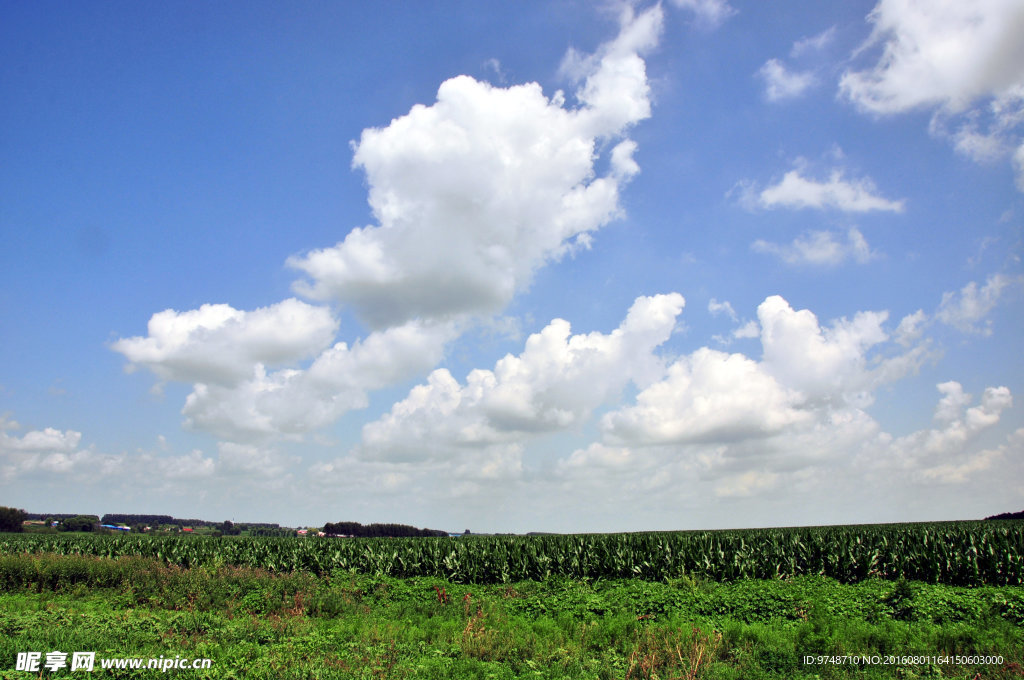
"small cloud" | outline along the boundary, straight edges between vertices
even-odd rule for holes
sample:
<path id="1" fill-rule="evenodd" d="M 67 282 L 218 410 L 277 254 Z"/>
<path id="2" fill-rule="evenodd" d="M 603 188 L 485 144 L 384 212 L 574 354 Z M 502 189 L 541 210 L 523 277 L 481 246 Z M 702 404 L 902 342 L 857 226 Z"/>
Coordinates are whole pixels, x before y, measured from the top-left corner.
<path id="1" fill-rule="evenodd" d="M 737 339 L 755 339 L 760 337 L 760 327 L 756 321 L 751 320 L 747 320 L 737 327 L 728 335 L 715 335 L 711 338 L 719 344 L 727 346 Z M 734 316 L 733 320 L 739 322 Z"/>
<path id="2" fill-rule="evenodd" d="M 1024 281 L 1024 277 L 1011 278 L 1002 274 L 994 274 L 988 278 L 984 286 L 979 287 L 976 282 L 971 281 L 958 292 L 947 292 L 943 294 L 936 316 L 938 320 L 963 332 L 988 336 L 992 334 L 991 321 L 984 319 L 996 305 L 1003 291 L 1012 284 L 1020 285 Z M 984 320 L 984 324 L 978 325 Z"/>
<path id="3" fill-rule="evenodd" d="M 882 211 L 900 213 L 904 211 L 904 200 L 891 200 L 878 195 L 877 188 L 872 180 L 866 177 L 856 180 L 845 180 L 842 170 L 834 169 L 827 180 L 821 181 L 804 177 L 798 168 L 786 173 L 781 181 L 764 189 L 757 195 L 756 202 L 762 208 L 821 209 L 833 208 L 844 212 L 859 212 Z"/>
<path id="4" fill-rule="evenodd" d="M 483 67 L 485 71 L 492 72 L 495 76 L 498 83 L 503 84 L 507 83 L 507 75 L 503 69 L 500 61 L 496 58 L 490 58 L 484 62 Z"/>
<path id="5" fill-rule="evenodd" d="M 826 30 L 814 36 L 803 38 L 794 43 L 791 52 L 791 57 L 796 58 L 804 55 L 810 52 L 818 52 L 822 50 L 830 44 L 834 38 L 836 33 L 836 27 L 832 26 Z"/>
<path id="6" fill-rule="evenodd" d="M 737 319 L 737 315 L 734 309 L 728 301 L 719 302 L 713 297 L 708 304 L 708 311 L 714 316 L 724 313 L 735 322 Z"/>
<path id="7" fill-rule="evenodd" d="M 927 315 L 921 310 L 917 310 L 915 313 L 905 316 L 900 322 L 895 332 L 895 339 L 901 346 L 908 347 L 915 343 L 921 336 L 923 332 L 922 326 L 927 322 Z"/>
<path id="8" fill-rule="evenodd" d="M 845 242 L 836 233 L 827 231 L 811 231 L 797 238 L 788 245 L 777 244 L 761 240 L 756 241 L 750 246 L 754 251 L 773 255 L 790 265 L 806 264 L 820 266 L 836 266 L 850 259 L 860 264 L 864 264 L 877 257 L 877 253 L 873 252 L 859 230 L 852 228 L 847 232 Z"/>
<path id="9" fill-rule="evenodd" d="M 769 101 L 774 102 L 795 98 L 801 95 L 817 81 L 811 71 L 799 72 L 789 71 L 778 59 L 771 59 L 762 66 L 758 74 L 765 82 L 765 96 Z"/>
<path id="10" fill-rule="evenodd" d="M 729 18 L 737 13 L 737 10 L 730 6 L 727 0 L 672 0 L 672 4 L 679 8 L 692 11 L 695 15 L 699 24 L 710 29 L 717 28 Z"/>
<path id="11" fill-rule="evenodd" d="M 617 178 L 626 179 L 631 177 L 639 173 L 640 167 L 634 159 L 633 156 L 639 146 L 632 140 L 624 140 L 615 146 L 611 153 L 610 164 L 613 176 Z"/>
<path id="12" fill-rule="evenodd" d="M 741 179 L 734 184 L 724 195 L 726 200 L 735 202 L 744 209 L 753 212 L 761 207 L 759 196 L 758 185 L 755 181 L 747 179 Z"/>
<path id="13" fill-rule="evenodd" d="M 974 126 L 964 124 L 953 136 L 955 150 L 976 162 L 985 163 L 992 162 L 1005 155 L 1005 140 L 995 134 L 987 134 L 979 132 Z"/>
<path id="14" fill-rule="evenodd" d="M 980 239 L 976 254 L 973 255 L 967 258 L 967 265 L 972 268 L 978 266 L 982 260 L 985 253 L 999 242 L 999 238 L 994 236 L 989 235 Z"/>
<path id="15" fill-rule="evenodd" d="M 749 339 L 758 338 L 760 335 L 760 327 L 756 321 L 751 320 L 733 331 L 733 338 L 740 339 Z"/>

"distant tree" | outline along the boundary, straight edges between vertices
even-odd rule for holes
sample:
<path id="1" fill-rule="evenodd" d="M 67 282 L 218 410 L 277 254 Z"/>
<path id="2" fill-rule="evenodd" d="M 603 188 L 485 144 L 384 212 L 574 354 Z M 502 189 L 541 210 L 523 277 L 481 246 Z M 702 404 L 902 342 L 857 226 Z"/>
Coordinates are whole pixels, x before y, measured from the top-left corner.
<path id="1" fill-rule="evenodd" d="M 221 524 L 218 528 L 222 535 L 239 535 L 241 532 L 241 528 L 237 527 L 231 521 L 227 520 Z"/>
<path id="2" fill-rule="evenodd" d="M 95 528 L 96 520 L 90 516 L 76 516 L 68 518 L 62 520 L 58 528 L 59 531 L 72 532 L 92 532 Z"/>
<path id="3" fill-rule="evenodd" d="M 5 532 L 23 532 L 23 523 L 27 518 L 27 514 L 24 510 L 6 507 L 0 507 L 0 531 Z"/>
<path id="4" fill-rule="evenodd" d="M 250 530 L 250 535 L 255 536 L 284 537 L 294 537 L 297 535 L 295 530 L 278 527 L 258 527 Z"/>
<path id="5" fill-rule="evenodd" d="M 468 529 L 467 528 L 464 532 L 464 535 L 470 535 L 471 533 L 472 532 Z"/>
<path id="6" fill-rule="evenodd" d="M 386 524 L 375 523 L 368 525 L 363 525 L 357 522 L 340 522 L 336 523 L 326 523 L 323 527 L 323 532 L 329 535 L 363 537 L 442 537 L 447 536 L 447 532 L 441 530 L 421 529 L 407 525 L 390 523 Z"/>
<path id="7" fill-rule="evenodd" d="M 1019 512 L 1010 512 L 1004 513 L 984 518 L 987 520 L 1007 520 L 1024 519 L 1024 510 Z"/>

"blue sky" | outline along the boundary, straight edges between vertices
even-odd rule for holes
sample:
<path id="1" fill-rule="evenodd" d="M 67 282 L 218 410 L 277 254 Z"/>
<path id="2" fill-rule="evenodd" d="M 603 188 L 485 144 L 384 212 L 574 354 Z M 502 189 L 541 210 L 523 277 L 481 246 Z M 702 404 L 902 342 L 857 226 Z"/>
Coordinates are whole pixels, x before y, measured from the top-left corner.
<path id="1" fill-rule="evenodd" d="M 0 325 L 0 503 L 36 512 L 129 512 L 305 525 L 342 520 L 396 522 L 462 531 L 617 531 L 976 518 L 1024 508 L 1024 417 L 1014 400 L 1024 387 L 1021 243 L 1024 208 L 1024 8 L 1017 2 L 761 2 L 673 0 L 662 3 L 335 3 L 7 4 L 0 12 Z"/>

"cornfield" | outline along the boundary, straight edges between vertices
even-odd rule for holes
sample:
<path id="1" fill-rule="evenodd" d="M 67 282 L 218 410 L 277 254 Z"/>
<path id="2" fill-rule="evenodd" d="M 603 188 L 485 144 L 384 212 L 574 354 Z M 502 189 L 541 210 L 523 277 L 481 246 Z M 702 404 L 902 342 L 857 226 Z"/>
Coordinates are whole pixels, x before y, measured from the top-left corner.
<path id="1" fill-rule="evenodd" d="M 185 567 L 231 565 L 261 568 L 276 572 L 305 571 L 324 575 L 340 570 L 399 577 L 434 576 L 462 583 L 502 583 L 563 577 L 588 580 L 634 578 L 654 581 L 694 575 L 719 581 L 781 578 L 818 573 L 848 584 L 869 578 L 906 579 L 954 585 L 1024 585 L 1024 522 L 1002 522 L 971 522 L 626 534 L 387 539 L 175 537 L 170 536 L 6 535 L 0 539 L 0 554 L 37 553 L 74 554 L 113 557 L 136 555 L 155 558 Z"/>

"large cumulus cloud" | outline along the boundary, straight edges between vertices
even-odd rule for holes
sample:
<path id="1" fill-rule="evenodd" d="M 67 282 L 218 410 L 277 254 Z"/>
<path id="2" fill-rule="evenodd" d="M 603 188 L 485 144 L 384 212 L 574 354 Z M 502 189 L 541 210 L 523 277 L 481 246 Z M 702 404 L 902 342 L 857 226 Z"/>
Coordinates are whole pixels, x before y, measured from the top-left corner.
<path id="1" fill-rule="evenodd" d="M 355 147 L 354 166 L 366 172 L 370 205 L 378 224 L 355 228 L 338 244 L 289 258 L 289 264 L 309 277 L 294 284 L 298 294 L 318 300 L 335 300 L 352 306 L 363 321 L 378 329 L 416 318 L 446 319 L 461 315 L 498 313 L 526 285 L 537 268 L 589 243 L 590 234 L 619 214 L 619 189 L 639 169 L 631 157 L 636 144 L 622 137 L 629 127 L 650 115 L 649 88 L 642 53 L 655 46 L 663 17 L 657 6 L 637 16 L 626 10 L 620 35 L 588 57 L 571 53 L 565 68 L 580 79 L 577 108 L 569 108 L 561 91 L 548 98 L 536 82 L 502 89 L 464 75 L 443 82 L 432 106 L 418 105 L 385 127 L 365 130 Z M 595 163 L 605 146 L 612 141 L 607 174 L 596 176 Z"/>

